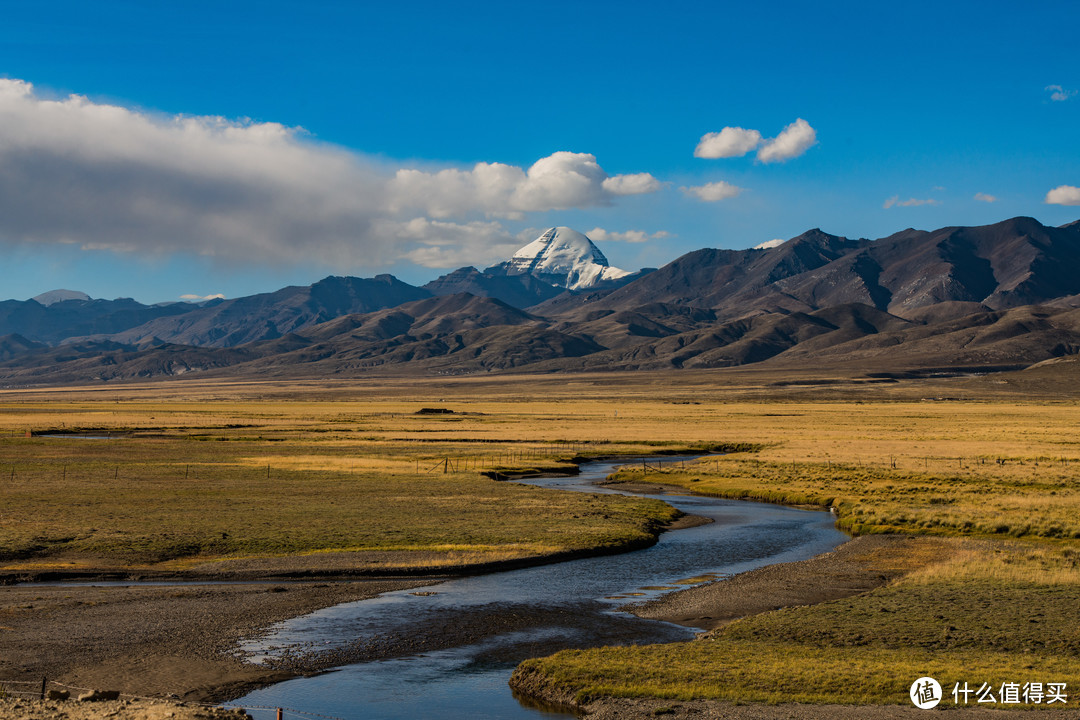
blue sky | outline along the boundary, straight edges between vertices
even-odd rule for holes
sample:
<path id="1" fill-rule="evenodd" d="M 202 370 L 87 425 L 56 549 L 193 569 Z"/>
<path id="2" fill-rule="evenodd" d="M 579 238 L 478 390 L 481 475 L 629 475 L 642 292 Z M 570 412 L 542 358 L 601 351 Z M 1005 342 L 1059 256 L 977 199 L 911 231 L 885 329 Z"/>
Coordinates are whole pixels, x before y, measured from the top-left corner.
<path id="1" fill-rule="evenodd" d="M 236 3 L 46 2 L 6 4 L 0 31 L 0 257 L 7 271 L 3 297 L 22 299 L 59 287 L 152 303 L 220 293 L 230 297 L 312 282 L 328 274 L 372 275 L 387 271 L 418 285 L 460 265 L 484 266 L 505 256 L 550 225 L 568 225 L 593 236 L 614 265 L 629 269 L 660 265 L 699 247 L 743 248 L 815 228 L 852 237 L 881 237 L 901 229 L 984 224 L 1023 214 L 1055 226 L 1080 218 L 1080 60 L 1074 37 L 1080 6 L 1073 2 L 1017 3 L 989 2 L 767 4 L 590 2 L 586 3 Z"/>

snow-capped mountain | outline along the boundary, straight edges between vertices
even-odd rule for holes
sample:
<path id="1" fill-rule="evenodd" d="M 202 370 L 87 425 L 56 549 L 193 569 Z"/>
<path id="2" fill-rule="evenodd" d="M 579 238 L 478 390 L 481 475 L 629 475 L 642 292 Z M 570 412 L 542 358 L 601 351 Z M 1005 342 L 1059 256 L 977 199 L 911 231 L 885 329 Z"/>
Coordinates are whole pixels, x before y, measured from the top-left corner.
<path id="1" fill-rule="evenodd" d="M 531 275 L 552 285 L 573 290 L 590 288 L 606 282 L 624 278 L 632 273 L 610 266 L 607 259 L 586 235 L 567 227 L 560 226 L 548 229 L 535 240 L 517 251 L 510 260 L 488 268 L 485 272 L 494 275 Z"/>
<path id="2" fill-rule="evenodd" d="M 34 296 L 33 300 L 44 306 L 50 306 L 56 303 L 72 300 L 87 301 L 91 300 L 90 296 L 82 292 L 63 289 L 57 289 Z"/>

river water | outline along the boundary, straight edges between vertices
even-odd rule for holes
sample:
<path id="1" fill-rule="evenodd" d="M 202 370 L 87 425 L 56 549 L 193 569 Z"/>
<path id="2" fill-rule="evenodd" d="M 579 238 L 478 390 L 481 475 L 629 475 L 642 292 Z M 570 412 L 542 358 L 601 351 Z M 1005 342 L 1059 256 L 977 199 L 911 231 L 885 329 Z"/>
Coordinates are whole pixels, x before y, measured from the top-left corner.
<path id="1" fill-rule="evenodd" d="M 663 500 L 683 511 L 713 519 L 711 524 L 661 534 L 658 544 L 643 550 L 460 579 L 328 608 L 275 626 L 269 635 L 240 649 L 255 662 L 277 657 L 301 656 L 323 666 L 342 666 L 328 673 L 286 681 L 254 692 L 229 704 L 242 707 L 283 707 L 340 718 L 378 720 L 432 717 L 449 720 L 524 719 L 571 717 L 518 702 L 507 685 L 512 669 L 523 659 L 552 653 L 560 649 L 691 640 L 694 630 L 617 611 L 619 606 L 693 584 L 694 580 L 721 578 L 770 564 L 805 559 L 830 550 L 848 538 L 834 527 L 831 514 L 750 502 L 665 494 Z M 594 462 L 582 465 L 580 475 L 570 478 L 529 479 L 530 484 L 563 490 L 605 493 L 620 491 L 593 485 L 624 463 Z M 248 710 L 257 719 L 274 717 L 273 710 Z"/>

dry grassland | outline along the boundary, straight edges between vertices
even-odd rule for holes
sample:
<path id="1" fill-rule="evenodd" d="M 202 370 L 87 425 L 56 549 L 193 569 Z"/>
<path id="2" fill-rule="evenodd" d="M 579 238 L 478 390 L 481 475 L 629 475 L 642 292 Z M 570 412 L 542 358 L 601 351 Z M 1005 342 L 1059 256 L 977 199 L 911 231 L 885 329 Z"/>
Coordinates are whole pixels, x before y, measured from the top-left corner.
<path id="1" fill-rule="evenodd" d="M 343 390 L 343 397 L 315 389 L 240 385 L 195 388 L 181 397 L 173 385 L 108 394 L 92 391 L 9 393 L 0 396 L 0 565 L 7 574 L 66 570 L 212 571 L 214 561 L 237 571 L 238 562 L 285 556 L 296 558 L 292 569 L 324 564 L 320 554 L 335 553 L 335 569 L 350 570 L 339 554 L 353 552 L 357 571 L 428 569 L 638 546 L 649 542 L 675 512 L 655 500 L 559 493 L 491 480 L 510 471 L 573 470 L 572 458 L 616 454 L 645 454 L 710 445 L 634 428 L 610 438 L 603 420 L 611 412 L 595 401 L 524 400 L 502 394 L 443 402 L 419 395 L 413 400 L 395 395 Z M 452 414 L 417 414 L 425 406 L 453 410 Z"/>
<path id="2" fill-rule="evenodd" d="M 740 702 L 905 703 L 911 681 L 926 674 L 940 679 L 948 694 L 956 682 L 1001 684 L 1007 682 L 1064 682 L 1072 691 L 1071 703 L 1080 691 L 1080 632 L 1076 624 L 1080 598 L 1080 413 L 1067 393 L 1021 400 L 978 381 L 952 386 L 959 396 L 946 401 L 922 383 L 871 399 L 808 402 L 773 396 L 761 404 L 733 400 L 714 408 L 737 438 L 765 445 L 760 451 L 706 459 L 662 472 L 631 467 L 619 472 L 615 479 L 675 484 L 705 494 L 835 508 L 839 526 L 855 534 L 893 532 L 942 537 L 954 547 L 946 560 L 931 562 L 912 556 L 908 575 L 878 590 L 849 599 L 767 613 L 738 621 L 702 640 L 686 644 L 567 652 L 524 663 L 521 672 L 540 675 L 555 694 L 585 700 L 602 696 L 723 699 Z"/>
<path id="3" fill-rule="evenodd" d="M 688 448 L 757 450 L 708 459 L 664 474 L 627 470 L 624 478 L 680 484 L 702 493 L 837 507 L 840 525 L 854 533 L 901 532 L 941 536 L 956 547 L 947 561 L 933 563 L 865 596 L 745 618 L 704 641 L 672 645 L 570 652 L 526 663 L 557 687 L 580 696 L 709 697 L 758 702 L 906 703 L 909 682 L 926 673 L 943 680 L 1067 682 L 1080 694 L 1080 641 L 1075 620 L 1080 601 L 1080 439 L 1076 398 L 1046 380 L 1008 377 L 886 383 L 807 377 L 782 380 L 749 372 L 372 381 L 329 385 L 272 383 L 156 385 L 0 393 L 0 549 L 8 572 L 53 565 L 180 568 L 274 556 L 304 557 L 339 551 L 386 554 L 373 567 L 467 563 L 634 543 L 648 537 L 671 514 L 654 501 L 545 492 L 492 481 L 480 473 L 564 467 L 572 457 L 652 453 Z M 118 434 L 112 441 L 25 437 L 27 430 Z M 417 415 L 424 407 L 453 409 L 453 414 Z"/>

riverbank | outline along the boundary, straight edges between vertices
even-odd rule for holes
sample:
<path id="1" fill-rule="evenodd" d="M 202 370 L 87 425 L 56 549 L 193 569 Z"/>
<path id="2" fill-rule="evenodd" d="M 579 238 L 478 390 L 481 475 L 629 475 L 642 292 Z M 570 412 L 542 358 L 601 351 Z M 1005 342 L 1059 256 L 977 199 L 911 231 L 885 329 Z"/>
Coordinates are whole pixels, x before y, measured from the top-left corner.
<path id="1" fill-rule="evenodd" d="M 590 720 L 654 720 L 661 718 L 672 720 L 910 720 L 926 717 L 926 711 L 912 706 L 800 705 L 796 704 L 766 705 L 749 705 L 718 701 L 694 701 L 690 702 L 662 700 L 626 699 L 607 699 L 583 706 L 581 710 Z M 938 712 L 944 712 L 946 717 L 956 717 L 965 720 L 1031 720 L 1034 716 L 1041 720 L 1073 720 L 1076 716 L 1076 709 L 1042 709 L 1033 713 L 1027 710 L 1005 710 L 974 707 L 959 709 L 942 709 L 939 705 Z"/>
<path id="2" fill-rule="evenodd" d="M 77 687 L 116 690 L 127 695 L 174 697 L 186 700 L 215 702 L 238 696 L 247 689 L 286 679 L 293 674 L 245 663 L 232 653 L 240 640 L 257 635 L 272 624 L 334 605 L 375 596 L 389 591 L 430 584 L 432 580 L 369 580 L 337 583 L 260 583 L 225 585 L 95 587 L 81 586 L 17 586 L 0 588 L 0 680 L 40 681 L 43 677 Z"/>
<path id="3" fill-rule="evenodd" d="M 738 619 L 783 608 L 811 605 L 861 594 L 882 586 L 918 568 L 947 558 L 955 549 L 942 539 L 899 535 L 858 536 L 831 551 L 803 561 L 774 564 L 721 580 L 667 594 L 649 602 L 625 604 L 621 609 L 642 617 L 670 622 L 707 631 L 717 630 Z M 572 690 L 526 662 L 510 678 L 514 692 L 542 702 L 570 708 L 594 718 L 703 717 L 759 719 L 788 718 L 824 719 L 843 717 L 842 706 L 783 706 L 779 708 L 736 705 L 726 701 L 698 700 L 674 702 L 662 699 L 603 697 L 583 700 Z M 851 717 L 908 717 L 889 713 L 894 709 L 860 707 Z M 712 634 L 707 632 L 692 642 L 708 642 Z"/>
<path id="4" fill-rule="evenodd" d="M 575 707 L 596 717 L 645 717 L 657 712 L 675 717 L 818 718 L 844 717 L 834 709 L 839 705 L 859 706 L 857 717 L 907 717 L 896 705 L 906 706 L 909 687 L 917 677 L 936 677 L 945 689 L 971 682 L 975 687 L 1055 683 L 1068 691 L 1070 705 L 1080 682 L 1080 637 L 1061 629 L 1073 627 L 1080 588 L 1076 550 L 1067 543 L 916 536 L 865 536 L 809 561 L 768 567 L 636 607 L 640 614 L 712 630 L 687 643 L 565 652 L 521 663 L 511 681 L 518 693 Z M 1044 699 L 1011 703 L 1054 716 Z M 784 707 L 778 712 L 737 709 L 743 703 Z M 949 710 L 963 710 L 963 698 L 957 703 L 948 689 L 942 704 Z M 986 699 L 998 709 L 985 717 L 1005 717 L 1006 700 Z"/>
<path id="5" fill-rule="evenodd" d="M 401 577 L 349 578 L 363 562 L 355 553 L 325 553 L 301 557 L 248 560 L 237 564 L 215 563 L 213 573 L 171 577 L 177 584 L 135 584 L 127 586 L 96 586 L 73 584 L 0 586 L 0 680 L 38 681 L 43 677 L 80 687 L 118 690 L 126 695 L 171 696 L 194 701 L 223 701 L 243 694 L 247 690 L 321 668 L 311 666 L 270 669 L 246 663 L 231 653 L 241 641 L 256 637 L 270 625 L 328 607 L 393 591 L 434 584 L 444 579 L 632 550 L 636 545 L 557 555 L 524 558 L 489 566 L 429 567 L 413 552 L 410 558 L 418 566 L 398 568 Z M 684 514 L 655 532 L 692 527 L 709 521 L 705 518 Z M 334 576 L 335 580 L 282 581 L 281 577 L 310 577 L 322 574 Z M 110 580 L 107 572 L 100 577 L 82 575 L 81 580 Z M 36 579 L 53 578 L 55 573 L 46 571 Z"/>
<path id="6" fill-rule="evenodd" d="M 71 701 L 46 701 L 11 698 L 0 698 L 0 720 L 97 720 L 101 718 L 112 720 L 243 720 L 248 714 L 236 710 L 196 705 L 186 705 L 168 701 L 146 700 L 130 701 L 126 700 L 86 703 Z"/>
<path id="7" fill-rule="evenodd" d="M 641 617 L 660 620 L 705 630 L 714 630 L 740 618 L 785 607 L 810 605 L 852 596 L 880 587 L 920 566 L 943 559 L 954 549 L 942 539 L 896 535 L 858 536 L 831 551 L 807 560 L 771 565 L 707 584 L 668 594 L 652 601 L 627 605 L 621 608 Z"/>

